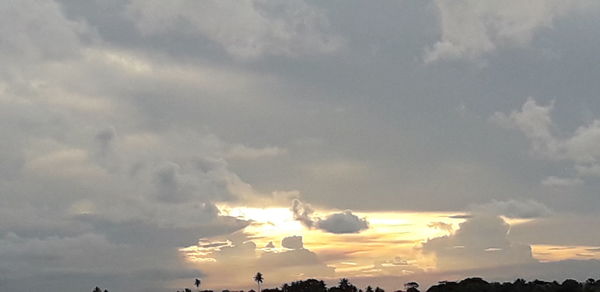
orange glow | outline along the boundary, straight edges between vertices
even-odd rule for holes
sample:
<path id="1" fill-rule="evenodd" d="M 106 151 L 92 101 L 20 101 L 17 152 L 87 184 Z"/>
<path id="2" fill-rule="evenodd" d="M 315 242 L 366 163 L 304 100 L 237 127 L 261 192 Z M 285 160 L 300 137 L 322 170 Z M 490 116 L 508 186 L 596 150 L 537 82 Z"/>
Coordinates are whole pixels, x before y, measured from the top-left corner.
<path id="1" fill-rule="evenodd" d="M 197 245 L 179 249 L 190 264 L 201 268 L 208 276 L 207 280 L 215 282 L 222 281 L 237 283 L 237 274 L 229 275 L 232 260 L 239 271 L 256 269 L 262 255 L 272 255 L 292 251 L 281 245 L 282 239 L 289 236 L 302 236 L 304 248 L 317 255 L 321 266 L 335 271 L 335 275 L 330 275 L 332 280 L 337 275 L 348 277 L 400 276 L 437 270 L 435 256 L 421 252 L 421 244 L 429 239 L 452 234 L 465 219 L 455 213 L 439 212 L 353 212 L 359 217 L 368 219 L 369 228 L 359 233 L 345 234 L 331 234 L 318 229 L 306 227 L 293 218 L 292 212 L 287 208 L 277 207 L 267 208 L 243 207 L 220 205 L 219 209 L 223 215 L 249 221 L 249 225 L 232 237 L 203 238 Z M 594 253 L 589 251 L 594 247 L 575 247 L 567 249 L 559 249 L 554 246 L 533 245 L 533 253 L 536 258 L 543 261 L 550 261 L 571 258 L 600 258 L 600 252 Z M 290 268 L 285 271 L 285 279 L 278 279 L 275 271 L 270 271 L 271 280 L 289 281 L 290 277 L 303 278 L 305 273 L 316 266 Z M 331 214 L 340 212 L 340 210 L 326 210 L 320 209 L 313 214 L 315 218 L 324 218 Z M 531 219 L 503 219 L 512 226 L 531 221 Z M 237 250 L 234 248 L 245 244 L 251 250 Z M 219 254 L 226 249 L 226 255 Z M 240 283 L 248 279 L 240 278 Z M 327 279 L 327 275 L 319 278 Z"/>
<path id="2" fill-rule="evenodd" d="M 294 219 L 292 214 L 288 208 L 257 208 L 220 205 L 221 214 L 253 222 L 242 232 L 256 244 L 258 253 L 266 251 L 275 252 L 287 250 L 279 244 L 285 236 L 302 235 L 305 248 L 318 254 L 320 259 L 327 265 L 349 276 L 362 276 L 407 273 L 411 273 L 416 270 L 427 270 L 435 268 L 435 260 L 431 257 L 423 255 L 419 249 L 422 242 L 430 238 L 446 235 L 450 232 L 430 226 L 432 222 L 443 222 L 455 230 L 464 219 L 449 218 L 456 213 L 430 212 L 356 212 L 355 215 L 368 218 L 370 229 L 354 234 L 332 234 L 316 229 L 309 229 Z M 215 262 L 210 253 L 220 249 L 209 244 L 212 239 L 205 239 L 205 242 L 201 241 L 198 246 L 192 246 L 180 250 L 190 262 L 200 263 Z M 321 218 L 340 210 L 320 210 L 313 215 Z M 265 248 L 270 242 L 274 244 L 275 248 Z"/>
<path id="3" fill-rule="evenodd" d="M 543 262 L 557 261 L 571 259 L 600 259 L 600 247 L 594 246 L 570 246 L 548 245 L 532 245 L 532 252 L 534 257 L 539 260 Z"/>

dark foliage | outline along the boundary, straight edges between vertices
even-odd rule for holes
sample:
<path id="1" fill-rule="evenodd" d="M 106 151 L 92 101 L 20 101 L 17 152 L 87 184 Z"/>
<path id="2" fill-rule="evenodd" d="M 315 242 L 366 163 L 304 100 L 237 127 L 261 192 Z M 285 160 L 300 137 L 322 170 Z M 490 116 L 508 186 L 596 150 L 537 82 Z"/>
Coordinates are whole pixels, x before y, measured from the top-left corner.
<path id="1" fill-rule="evenodd" d="M 590 279 L 583 283 L 570 279 L 566 280 L 561 283 L 555 282 L 549 282 L 538 280 L 528 282 L 522 279 L 518 279 L 513 282 L 498 283 L 496 282 L 490 283 L 480 278 L 469 278 L 458 282 L 452 282 L 444 281 L 429 288 L 426 292 L 600 292 L 600 282 Z"/>
<path id="2" fill-rule="evenodd" d="M 582 283 L 571 279 L 566 280 L 561 283 L 556 281 L 548 282 L 540 280 L 528 281 L 522 279 L 518 279 L 513 282 L 506 282 L 502 283 L 494 282 L 488 282 L 481 278 L 474 277 L 462 280 L 457 282 L 453 281 L 441 281 L 437 284 L 424 291 L 429 292 L 600 292 L 600 280 L 589 279 Z M 367 292 L 386 292 L 377 286 L 374 290 L 370 285 L 364 289 L 359 289 L 355 286 L 347 279 L 343 277 L 337 286 L 327 288 L 323 280 L 312 279 L 302 280 L 284 284 L 281 288 L 261 289 L 261 292 Z M 418 283 L 414 282 L 409 282 L 404 284 L 404 290 L 397 290 L 394 292 L 420 292 Z M 100 292 L 100 288 L 96 288 L 92 292 Z M 184 292 L 191 292 L 191 290 L 186 288 Z M 204 290 L 203 292 L 213 292 L 210 290 Z M 221 292 L 230 292 L 228 289 Z M 254 292 L 254 290 L 250 290 L 247 292 Z"/>
<path id="3" fill-rule="evenodd" d="M 93 292 L 102 292 L 102 291 L 99 287 L 95 287 L 93 290 Z M 105 289 L 104 292 L 108 292 L 109 291 Z"/>

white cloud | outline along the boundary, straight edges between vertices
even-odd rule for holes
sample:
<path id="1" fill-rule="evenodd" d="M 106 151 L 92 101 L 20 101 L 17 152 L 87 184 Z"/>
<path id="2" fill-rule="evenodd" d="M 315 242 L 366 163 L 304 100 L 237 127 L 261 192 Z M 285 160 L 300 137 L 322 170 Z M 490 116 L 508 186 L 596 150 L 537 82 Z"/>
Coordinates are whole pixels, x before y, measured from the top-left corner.
<path id="1" fill-rule="evenodd" d="M 567 178 L 552 176 L 550 176 L 546 178 L 540 183 L 544 186 L 549 187 L 568 187 L 575 186 L 583 184 L 583 180 L 578 178 Z"/>
<path id="2" fill-rule="evenodd" d="M 566 154 L 567 157 L 580 163 L 587 163 L 592 164 L 597 162 L 600 158 L 600 147 L 598 147 L 600 140 L 600 120 L 595 120 L 588 125 L 581 126 L 575 131 L 574 135 L 564 142 Z"/>
<path id="3" fill-rule="evenodd" d="M 329 32 L 330 28 L 326 17 L 320 10 L 300 0 L 284 1 L 255 0 L 233 1 L 229 0 L 221 1 L 199 1 L 180 0 L 167 2 L 161 1 L 143 1 L 133 0 L 128 7 L 128 14 L 144 34 L 181 33 L 205 37 L 221 45 L 229 54 L 241 58 L 249 59 L 259 57 L 264 54 L 289 56 L 305 54 L 328 53 L 337 49 L 341 43 L 340 39 Z"/>
<path id="4" fill-rule="evenodd" d="M 558 135 L 551 117 L 554 103 L 545 106 L 537 104 L 533 98 L 528 98 L 520 110 L 513 111 L 509 114 L 497 112 L 489 119 L 502 127 L 515 128 L 522 132 L 530 141 L 532 153 L 542 158 L 552 160 L 564 160 L 572 162 L 577 173 L 582 176 L 598 175 L 598 164 L 600 160 L 600 148 L 596 145 L 600 145 L 600 120 L 595 120 L 587 125 L 581 126 L 571 135 Z M 581 178 L 568 178 L 548 177 L 541 184 L 548 186 L 558 186 L 577 185 L 582 183 Z"/>
<path id="5" fill-rule="evenodd" d="M 562 151 L 562 145 L 556 138 L 552 132 L 554 127 L 550 115 L 555 105 L 552 103 L 546 106 L 538 105 L 534 99 L 529 97 L 522 107 L 520 111 L 513 111 L 507 115 L 503 113 L 497 112 L 491 117 L 491 121 L 496 123 L 501 126 L 508 128 L 515 128 L 520 130 L 531 141 L 532 151 L 537 154 L 550 158 L 559 159 Z"/>
<path id="6" fill-rule="evenodd" d="M 225 157 L 229 159 L 235 159 L 252 160 L 256 159 L 274 157 L 286 154 L 288 150 L 278 147 L 271 146 L 262 148 L 255 148 L 246 146 L 244 145 L 238 144 L 236 145 L 232 145 L 229 150 L 225 153 Z"/>
<path id="7" fill-rule="evenodd" d="M 17 65 L 16 59 L 11 60 L 10 56 L 15 56 L 33 59 L 59 59 L 68 58 L 78 54 L 78 47 L 80 46 L 79 35 L 86 31 L 85 24 L 66 19 L 63 15 L 60 7 L 55 1 L 46 1 L 25 0 L 21 1 L 12 1 L 0 6 L 0 36 L 3 48 L 1 56 L 6 64 Z"/>
<path id="8" fill-rule="evenodd" d="M 542 29 L 551 27 L 554 21 L 576 8 L 583 6 L 589 2 L 585 0 L 570 1 L 550 0 L 538 0 L 530 1 L 508 0 L 479 1 L 474 0 L 435 0 L 439 12 L 441 35 L 440 40 L 431 47 L 427 49 L 424 58 L 425 62 L 432 62 L 445 59 L 477 59 L 483 55 L 488 54 L 501 47 L 522 46 L 529 45 L 536 33 Z"/>

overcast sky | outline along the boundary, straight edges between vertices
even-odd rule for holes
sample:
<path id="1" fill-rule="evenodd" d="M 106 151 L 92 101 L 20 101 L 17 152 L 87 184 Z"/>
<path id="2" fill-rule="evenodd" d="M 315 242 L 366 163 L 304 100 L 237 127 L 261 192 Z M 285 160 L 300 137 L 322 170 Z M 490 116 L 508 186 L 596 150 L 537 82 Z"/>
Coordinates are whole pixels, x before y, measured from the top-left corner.
<path id="1" fill-rule="evenodd" d="M 395 288 L 406 279 L 428 283 L 478 274 L 506 281 L 518 277 L 542 278 L 589 277 L 600 268 L 600 235 L 593 226 L 600 224 L 600 53 L 600 2 L 593 0 L 396 0 L 392 1 L 234 0 L 0 0 L 0 291 L 84 291 L 97 285 L 112 291 L 166 291 L 192 285 L 194 278 L 202 278 L 207 288 L 249 287 L 254 272 L 263 271 L 270 287 L 309 275 L 333 280 L 348 275 L 353 281 Z M 353 253 L 351 249 L 367 251 L 369 258 Z M 226 275 L 236 265 L 239 278 Z"/>

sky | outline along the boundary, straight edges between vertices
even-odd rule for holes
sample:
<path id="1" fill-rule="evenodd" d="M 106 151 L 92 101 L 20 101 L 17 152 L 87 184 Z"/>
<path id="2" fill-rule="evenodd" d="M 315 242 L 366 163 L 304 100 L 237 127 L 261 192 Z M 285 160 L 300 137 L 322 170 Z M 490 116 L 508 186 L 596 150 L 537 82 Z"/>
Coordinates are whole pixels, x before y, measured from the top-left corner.
<path id="1" fill-rule="evenodd" d="M 517 278 L 553 280 L 598 278 L 600 266 L 600 194 L 600 81 L 600 2 L 592 0 L 383 0 L 379 1 L 251 0 L 0 0 L 0 275 L 0 291 L 85 291 L 96 286 L 113 291 L 173 291 L 191 286 L 198 277 L 205 289 L 254 288 L 253 275 L 261 271 L 267 288 L 314 276 L 332 283 L 345 276 L 360 287 L 371 285 L 397 290 L 410 280 L 424 285 L 476 275 L 501 282 Z"/>

